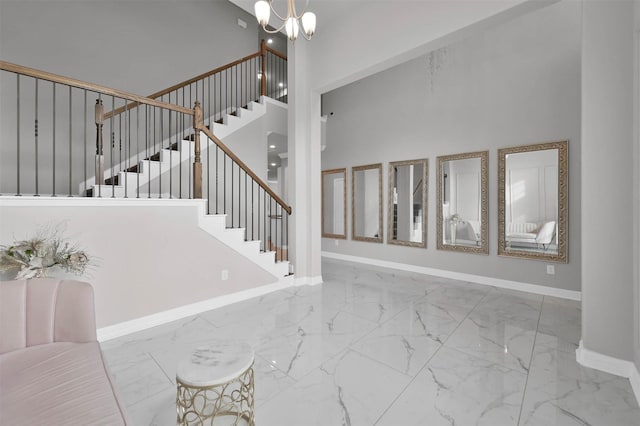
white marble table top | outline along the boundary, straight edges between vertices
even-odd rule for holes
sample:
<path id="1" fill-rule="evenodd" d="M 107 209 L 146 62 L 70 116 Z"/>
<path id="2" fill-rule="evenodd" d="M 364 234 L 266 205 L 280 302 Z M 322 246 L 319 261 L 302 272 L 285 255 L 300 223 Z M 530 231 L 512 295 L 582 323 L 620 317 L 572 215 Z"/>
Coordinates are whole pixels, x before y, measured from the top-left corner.
<path id="1" fill-rule="evenodd" d="M 236 378 L 253 364 L 254 360 L 254 352 L 250 345 L 244 342 L 224 341 L 220 341 L 215 343 L 196 348 L 189 357 L 178 364 L 176 375 L 178 380 L 188 386 L 211 386 L 227 382 Z"/>

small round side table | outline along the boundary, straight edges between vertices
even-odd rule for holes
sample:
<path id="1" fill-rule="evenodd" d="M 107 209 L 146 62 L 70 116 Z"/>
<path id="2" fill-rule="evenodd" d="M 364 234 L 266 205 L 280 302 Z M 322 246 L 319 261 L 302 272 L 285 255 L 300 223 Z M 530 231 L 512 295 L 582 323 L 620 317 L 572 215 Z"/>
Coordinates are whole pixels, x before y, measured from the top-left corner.
<path id="1" fill-rule="evenodd" d="M 238 425 L 255 426 L 254 413 L 254 375 L 253 371 L 254 353 L 248 344 L 235 342 L 221 341 L 206 347 L 199 347 L 186 359 L 179 363 L 176 374 L 177 392 L 176 404 L 178 425 Z"/>

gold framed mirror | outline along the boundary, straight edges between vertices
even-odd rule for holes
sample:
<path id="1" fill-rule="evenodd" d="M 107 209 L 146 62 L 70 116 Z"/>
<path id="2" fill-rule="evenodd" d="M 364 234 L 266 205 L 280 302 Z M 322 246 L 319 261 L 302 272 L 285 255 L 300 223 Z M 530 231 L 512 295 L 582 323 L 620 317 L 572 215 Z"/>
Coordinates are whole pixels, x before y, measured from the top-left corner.
<path id="1" fill-rule="evenodd" d="M 379 243 L 383 243 L 382 230 L 382 163 L 353 167 L 352 169 L 352 239 L 358 241 L 363 241 Z"/>
<path id="2" fill-rule="evenodd" d="M 498 255 L 505 256 L 567 263 L 568 223 L 568 141 L 546 143 L 498 149 L 498 224 L 499 228 L 498 243 Z"/>
<path id="3" fill-rule="evenodd" d="M 426 221 L 428 174 L 428 159 L 420 159 L 419 160 L 401 161 L 389 163 L 388 221 L 387 243 L 392 244 L 426 248 Z"/>
<path id="4" fill-rule="evenodd" d="M 488 151 L 481 151 L 437 157 L 437 249 L 480 254 L 488 254 Z"/>
<path id="5" fill-rule="evenodd" d="M 322 177 L 322 237 L 327 238 L 346 239 L 346 168 L 338 168 L 340 169 L 322 170 Z"/>

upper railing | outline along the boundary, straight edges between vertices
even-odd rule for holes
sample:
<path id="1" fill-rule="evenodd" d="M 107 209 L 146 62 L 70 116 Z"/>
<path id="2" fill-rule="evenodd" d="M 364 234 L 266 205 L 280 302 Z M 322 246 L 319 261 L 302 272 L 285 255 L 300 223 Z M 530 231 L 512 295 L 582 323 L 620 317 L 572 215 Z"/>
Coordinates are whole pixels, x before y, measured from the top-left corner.
<path id="1" fill-rule="evenodd" d="M 1 142 L 3 152 L 0 194 L 22 195 L 83 196 L 89 188 L 86 182 L 97 185 L 97 196 L 114 196 L 119 173 L 138 168 L 140 161 L 151 156 L 165 144 L 182 140 L 184 136 L 193 132 L 194 109 L 146 98 L 119 90 L 6 62 L 0 61 L 2 93 Z M 162 169 L 142 175 L 137 174 L 135 194 L 128 193 L 124 196 L 151 196 L 161 197 L 198 198 L 188 170 L 175 178 L 179 181 L 163 188 L 161 179 L 158 188 L 152 188 L 151 182 L 155 173 L 163 174 Z M 139 106 L 136 111 L 105 119 L 104 108 L 126 108 L 133 104 Z M 103 134 L 110 135 L 105 144 Z M 105 183 L 112 185 L 109 191 Z"/>
<path id="2" fill-rule="evenodd" d="M 148 96 L 148 98 L 186 107 L 190 107 L 195 100 L 200 100 L 204 119 L 205 125 L 211 127 L 212 122 L 221 122 L 226 114 L 235 115 L 240 108 L 245 107 L 252 101 L 258 101 L 260 96 L 267 96 L 286 103 L 287 99 L 287 56 L 269 47 L 262 39 L 260 51 L 233 62 L 194 77 Z M 106 113 L 106 117 L 117 116 L 125 111 L 125 107 L 121 107 Z M 127 110 L 137 105 L 127 105 Z"/>

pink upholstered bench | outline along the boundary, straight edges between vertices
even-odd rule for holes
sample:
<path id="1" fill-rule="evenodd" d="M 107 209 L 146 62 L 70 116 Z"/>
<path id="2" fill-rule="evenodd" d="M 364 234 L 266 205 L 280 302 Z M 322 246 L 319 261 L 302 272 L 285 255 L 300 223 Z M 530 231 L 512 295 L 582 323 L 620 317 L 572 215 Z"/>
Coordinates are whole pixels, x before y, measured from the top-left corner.
<path id="1" fill-rule="evenodd" d="M 0 282 L 0 425 L 124 425 L 131 424 L 109 373 L 96 337 L 93 290 L 89 284 L 76 281 L 65 281 L 50 279 L 33 279 L 16 281 Z"/>

